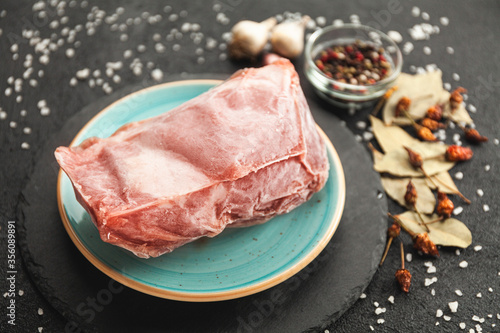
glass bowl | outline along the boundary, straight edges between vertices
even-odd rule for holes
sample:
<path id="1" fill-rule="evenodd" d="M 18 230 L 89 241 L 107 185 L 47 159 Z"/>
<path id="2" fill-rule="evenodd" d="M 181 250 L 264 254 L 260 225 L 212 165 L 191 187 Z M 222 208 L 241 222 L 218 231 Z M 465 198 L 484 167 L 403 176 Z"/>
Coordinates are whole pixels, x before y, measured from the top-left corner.
<path id="1" fill-rule="evenodd" d="M 311 35 L 306 44 L 305 51 L 305 74 L 320 96 L 335 105 L 342 107 L 356 110 L 371 105 L 387 91 L 392 86 L 401 72 L 402 64 L 402 55 L 398 46 L 387 35 L 380 31 L 371 27 L 357 24 L 345 24 L 341 26 L 329 26 L 318 30 Z M 383 47 L 385 51 L 384 56 L 390 64 L 390 74 L 381 80 L 374 83 L 365 85 L 345 83 L 331 78 L 324 74 L 315 64 L 315 59 L 321 51 L 331 46 L 352 44 L 357 41 L 360 41 L 378 47 Z"/>

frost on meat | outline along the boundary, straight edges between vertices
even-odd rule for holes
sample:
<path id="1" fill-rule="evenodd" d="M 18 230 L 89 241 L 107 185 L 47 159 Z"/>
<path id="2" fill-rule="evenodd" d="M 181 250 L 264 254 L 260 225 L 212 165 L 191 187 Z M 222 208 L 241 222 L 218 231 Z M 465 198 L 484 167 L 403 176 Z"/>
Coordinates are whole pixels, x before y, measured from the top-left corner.
<path id="1" fill-rule="evenodd" d="M 56 159 L 71 180 L 78 200 L 90 215 L 100 234 L 102 240 L 129 250 L 139 257 L 156 257 L 203 236 L 213 237 L 223 231 L 226 226 L 246 226 L 262 223 L 276 215 L 286 213 L 304 202 L 323 187 L 327 179 L 329 166 L 324 143 L 319 135 L 300 86 L 298 76 L 290 62 L 284 59 L 258 69 L 251 68 L 239 71 L 222 84 L 172 110 L 157 117 L 125 125 L 107 139 L 89 138 L 77 147 L 58 147 L 55 153 Z"/>

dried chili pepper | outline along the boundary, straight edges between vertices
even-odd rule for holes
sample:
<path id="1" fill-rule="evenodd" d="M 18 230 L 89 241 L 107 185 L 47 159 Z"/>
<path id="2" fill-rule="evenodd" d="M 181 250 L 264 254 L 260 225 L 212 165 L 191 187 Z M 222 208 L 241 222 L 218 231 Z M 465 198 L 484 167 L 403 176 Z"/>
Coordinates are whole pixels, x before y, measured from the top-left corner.
<path id="1" fill-rule="evenodd" d="M 467 147 L 457 146 L 459 145 L 450 145 L 447 149 L 445 153 L 445 156 L 446 160 L 453 162 L 464 161 L 471 159 L 473 155 L 473 153 L 471 149 Z"/>
<path id="2" fill-rule="evenodd" d="M 415 249 L 427 255 L 438 256 L 440 255 L 436 246 L 430 239 L 427 232 L 425 232 L 421 234 L 417 234 L 413 239 Z"/>
<path id="3" fill-rule="evenodd" d="M 485 136 L 480 135 L 478 131 L 476 129 L 470 128 L 463 128 L 464 134 L 465 132 L 465 137 L 469 142 L 474 143 L 478 143 L 487 142 L 488 140 L 489 139 Z"/>
<path id="4" fill-rule="evenodd" d="M 402 116 L 403 115 L 408 111 L 411 104 L 411 101 L 408 97 L 404 96 L 398 102 L 395 109 L 395 116 L 398 117 Z"/>
<path id="5" fill-rule="evenodd" d="M 417 192 L 415 187 L 411 181 L 412 180 L 409 180 L 404 197 L 406 204 L 410 206 L 415 207 L 417 199 Z"/>
<path id="6" fill-rule="evenodd" d="M 429 141 L 434 142 L 432 141 L 437 141 L 437 139 L 434 135 L 429 128 L 422 126 L 415 126 L 415 128 L 417 132 L 417 137 L 424 141 Z"/>
<path id="7" fill-rule="evenodd" d="M 436 130 L 445 128 L 446 126 L 443 124 L 437 121 L 430 118 L 425 118 L 420 121 L 421 125 L 427 128 L 432 131 L 436 131 Z"/>
<path id="8" fill-rule="evenodd" d="M 454 205 L 452 201 L 451 201 L 445 193 L 439 191 L 439 188 L 437 191 L 438 198 L 438 202 L 436 207 L 436 211 L 439 216 L 443 219 L 451 218 L 450 217 L 454 209 Z"/>
<path id="9" fill-rule="evenodd" d="M 423 159 L 421 155 L 407 147 L 404 147 L 404 148 L 408 153 L 409 157 L 409 161 L 411 165 L 415 168 L 421 168 L 423 164 Z"/>
<path id="10" fill-rule="evenodd" d="M 433 105 L 435 106 L 431 106 L 427 111 L 427 113 L 426 117 L 436 121 L 440 121 L 442 118 L 443 111 L 441 106 L 439 105 Z"/>
<path id="11" fill-rule="evenodd" d="M 463 101 L 463 98 L 462 93 L 466 93 L 467 91 L 466 89 L 462 87 L 459 87 L 453 91 L 450 95 L 449 102 L 450 102 L 450 106 L 452 110 L 453 111 L 457 109 Z"/>
<path id="12" fill-rule="evenodd" d="M 400 218 L 389 213 L 387 214 L 406 231 L 411 237 L 413 241 L 414 248 L 419 251 L 427 255 L 440 256 L 436 246 L 430 239 L 426 231 L 425 233 L 418 234 L 407 228 L 402 222 Z"/>
<path id="13" fill-rule="evenodd" d="M 398 237 L 400 233 L 400 227 L 397 223 L 393 223 L 388 229 L 387 232 L 388 238 L 389 236 L 387 243 L 384 253 L 381 260 L 378 266 L 382 266 L 383 262 L 384 262 L 390 247 L 394 238 Z"/>
<path id="14" fill-rule="evenodd" d="M 395 274 L 395 277 L 400 286 L 401 290 L 407 293 L 409 292 L 409 289 L 411 285 L 411 274 L 409 270 L 405 269 L 404 260 L 404 251 L 403 244 L 401 241 L 400 245 L 401 253 L 401 264 L 402 268 L 397 270 Z"/>

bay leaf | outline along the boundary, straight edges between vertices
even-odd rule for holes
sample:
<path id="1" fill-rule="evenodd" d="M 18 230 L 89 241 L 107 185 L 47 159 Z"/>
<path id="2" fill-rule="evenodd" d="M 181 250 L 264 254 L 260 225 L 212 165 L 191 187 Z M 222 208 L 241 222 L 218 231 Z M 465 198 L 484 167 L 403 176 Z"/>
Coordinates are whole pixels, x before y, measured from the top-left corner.
<path id="1" fill-rule="evenodd" d="M 421 177 L 425 174 L 419 169 L 415 169 L 409 162 L 408 154 L 405 149 L 400 148 L 389 152 L 384 155 L 382 159 L 374 162 L 374 169 L 378 172 L 383 173 L 385 172 L 397 177 Z M 431 176 L 444 171 L 447 171 L 452 168 L 455 164 L 454 162 L 450 162 L 443 159 L 434 158 L 425 160 L 422 167 L 427 175 Z M 420 150 L 414 149 L 418 152 Z"/>
<path id="2" fill-rule="evenodd" d="M 432 223 L 427 225 L 431 231 L 428 233 L 429 237 L 436 245 L 449 246 L 464 248 L 468 247 L 472 242 L 472 236 L 470 231 L 464 223 L 454 218 L 449 218 L 441 222 Z M 414 212 L 408 211 L 398 216 L 405 226 L 413 232 L 418 233 L 426 232 L 425 228 L 418 223 L 419 219 L 418 215 Z M 439 218 L 437 214 L 434 214 L 430 216 L 426 215 L 422 217 L 427 222 L 435 220 Z"/>
<path id="3" fill-rule="evenodd" d="M 418 211 L 424 214 L 432 214 L 434 210 L 436 202 L 435 197 L 424 178 L 397 178 L 381 177 L 382 186 L 389 197 L 390 197 L 400 204 L 400 205 L 409 209 L 413 208 L 407 205 L 404 198 L 409 180 L 411 180 L 417 192 L 417 196 L 416 207 Z"/>
<path id="4" fill-rule="evenodd" d="M 401 98 L 405 96 L 411 99 L 411 103 L 408 112 L 411 117 L 416 120 L 424 118 L 429 107 L 433 105 L 445 102 L 450 94 L 443 89 L 442 76 L 442 71 L 434 71 L 421 74 L 411 75 L 402 72 L 394 84 L 399 88 L 390 97 L 386 102 L 383 111 L 384 124 L 391 124 L 408 125 L 412 123 L 405 117 L 395 117 L 395 109 L 398 102 Z"/>
<path id="5" fill-rule="evenodd" d="M 443 109 L 443 117 L 451 120 L 456 123 L 464 123 L 468 125 L 473 123 L 473 121 L 463 104 L 460 104 L 460 106 L 452 112 L 449 102 L 445 103 L 445 107 Z M 447 92 L 448 94 L 447 101 L 449 100 L 449 95 L 451 94 Z"/>
<path id="6" fill-rule="evenodd" d="M 459 191 L 451 176 L 448 172 L 443 171 L 436 174 L 430 177 L 432 179 L 430 180 L 426 178 L 425 179 L 425 180 L 428 186 L 432 189 L 436 189 L 436 185 L 439 187 L 440 191 L 449 194 L 454 194 L 458 192 Z"/>
<path id="7" fill-rule="evenodd" d="M 433 157 L 439 156 L 444 154 L 448 146 L 440 142 L 423 142 L 417 139 L 412 136 L 399 126 L 391 125 L 386 125 L 378 118 L 371 116 L 370 117 L 373 133 L 379 144 L 385 153 L 391 152 L 391 151 L 403 149 L 405 146 L 419 153 L 425 160 Z"/>

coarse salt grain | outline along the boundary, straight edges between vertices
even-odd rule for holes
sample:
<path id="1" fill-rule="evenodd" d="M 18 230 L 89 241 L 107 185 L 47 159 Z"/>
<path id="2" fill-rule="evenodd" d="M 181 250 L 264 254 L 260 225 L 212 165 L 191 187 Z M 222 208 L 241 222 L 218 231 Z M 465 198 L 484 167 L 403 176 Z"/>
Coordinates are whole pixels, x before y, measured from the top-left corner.
<path id="1" fill-rule="evenodd" d="M 5 120 L 7 117 L 7 113 L 4 111 L 0 111 L 0 120 Z"/>
<path id="2" fill-rule="evenodd" d="M 459 249 L 456 249 L 455 252 L 455 253 L 458 257 L 461 253 Z"/>
<path id="3" fill-rule="evenodd" d="M 381 318 L 377 320 L 377 324 L 382 324 L 386 321 L 385 320 Z"/>
<path id="4" fill-rule="evenodd" d="M 10 128 L 17 128 L 17 122 L 13 121 L 12 120 L 9 124 Z"/>
<path id="5" fill-rule="evenodd" d="M 462 172 L 458 172 L 456 173 L 455 173 L 454 177 L 456 178 L 454 179 L 461 180 L 462 180 L 464 175 L 463 174 Z"/>
<path id="6" fill-rule="evenodd" d="M 31 134 L 32 131 L 30 127 L 24 127 L 23 129 L 23 133 L 27 135 Z"/>
<path id="7" fill-rule="evenodd" d="M 419 8 L 415 6 L 413 6 L 411 12 L 412 16 L 416 17 L 420 16 L 420 12 L 421 12 Z"/>
<path id="8" fill-rule="evenodd" d="M 21 147 L 22 149 L 27 150 L 31 147 L 30 146 L 29 143 L 25 142 L 22 142 Z"/>
<path id="9" fill-rule="evenodd" d="M 380 306 L 379 305 L 379 303 L 375 301 L 374 303 L 373 301 L 373 305 L 376 307 Z"/>
<path id="10" fill-rule="evenodd" d="M 443 316 L 443 311 L 441 309 L 437 309 L 436 313 L 436 317 L 439 318 Z"/>
<path id="11" fill-rule="evenodd" d="M 37 311 L 38 315 L 43 315 L 44 312 L 42 308 L 38 308 L 38 313 Z"/>
<path id="12" fill-rule="evenodd" d="M 75 50 L 72 48 L 68 48 L 67 50 L 66 48 L 65 54 L 67 58 L 71 58 L 74 57 L 75 53 Z"/>
<path id="13" fill-rule="evenodd" d="M 421 17 L 422 15 L 422 19 L 427 20 L 431 19 L 430 18 L 430 15 L 426 12 L 422 12 Z"/>
<path id="14" fill-rule="evenodd" d="M 362 121 L 358 121 L 356 124 L 356 127 L 359 129 L 365 129 L 366 127 L 366 122 Z"/>
<path id="15" fill-rule="evenodd" d="M 364 299 L 368 296 L 364 293 L 362 293 L 359 298 L 362 299 Z"/>
<path id="16" fill-rule="evenodd" d="M 484 212 L 488 212 L 490 210 L 489 205 L 485 204 L 483 206 L 483 210 Z"/>
<path id="17" fill-rule="evenodd" d="M 50 113 L 50 109 L 47 107 L 45 106 L 40 109 L 40 114 L 43 116 L 48 116 Z"/>
<path id="18" fill-rule="evenodd" d="M 478 322 L 482 323 L 486 320 L 485 319 L 478 316 L 477 315 L 473 315 L 472 320 Z"/>
<path id="19" fill-rule="evenodd" d="M 476 192 L 479 197 L 481 197 L 485 194 L 484 193 L 482 189 L 477 189 L 477 191 Z"/>
<path id="20" fill-rule="evenodd" d="M 490 171 L 491 168 L 489 164 L 487 165 L 485 165 L 484 169 L 486 172 Z"/>
<path id="21" fill-rule="evenodd" d="M 443 318 L 445 321 L 450 321 L 451 319 L 451 317 L 446 315 L 444 315 Z"/>
<path id="22" fill-rule="evenodd" d="M 424 54 L 428 55 L 432 54 L 430 53 L 432 52 L 430 47 L 426 46 L 423 48 L 423 50 Z"/>
<path id="23" fill-rule="evenodd" d="M 482 298 L 482 293 L 477 293 L 476 296 L 478 298 Z"/>
<path id="24" fill-rule="evenodd" d="M 406 256 L 406 260 L 407 262 L 411 262 L 412 260 L 412 254 L 411 253 L 407 253 Z"/>
<path id="25" fill-rule="evenodd" d="M 363 133 L 363 139 L 364 141 L 368 141 L 372 140 L 374 136 L 373 133 L 366 131 L 364 132 Z"/>
<path id="26" fill-rule="evenodd" d="M 23 296 L 24 295 L 24 291 L 20 289 L 18 292 L 19 296 Z"/>
<path id="27" fill-rule="evenodd" d="M 431 291 L 431 295 L 434 296 L 435 296 L 436 293 L 434 288 L 432 288 Z"/>
<path id="28" fill-rule="evenodd" d="M 73 87 L 77 85 L 77 79 L 74 77 L 73 76 L 70 80 L 69 85 Z"/>
<path id="29" fill-rule="evenodd" d="M 395 42 L 397 43 L 401 43 L 403 39 L 402 35 L 397 31 L 391 30 L 392 31 L 388 31 L 387 35 Z"/>
<path id="30" fill-rule="evenodd" d="M 463 331 L 466 327 L 466 324 L 463 322 L 462 321 L 459 325 L 459 326 Z"/>
<path id="31" fill-rule="evenodd" d="M 448 26 L 449 22 L 449 19 L 446 17 L 441 17 L 440 19 L 440 23 L 444 26 Z"/>
<path id="32" fill-rule="evenodd" d="M 43 327 L 38 327 L 38 332 L 41 333 L 42 333 L 43 329 Z"/>
<path id="33" fill-rule="evenodd" d="M 431 266 L 427 269 L 427 273 L 436 273 L 437 270 L 435 266 Z"/>
<path id="34" fill-rule="evenodd" d="M 377 315 L 381 315 L 379 314 L 384 313 L 386 312 L 386 308 L 381 308 L 379 307 L 375 309 L 375 314 Z"/>
<path id="35" fill-rule="evenodd" d="M 470 104 L 468 106 L 469 111 L 473 113 L 476 113 L 477 111 L 476 107 L 474 105 Z"/>
<path id="36" fill-rule="evenodd" d="M 163 71 L 160 69 L 156 68 L 151 72 L 151 76 L 153 79 L 154 80 L 158 82 L 162 80 L 163 78 Z"/>
<path id="37" fill-rule="evenodd" d="M 410 54 L 413 50 L 414 49 L 414 45 L 410 42 L 406 42 L 403 46 L 403 53 L 406 55 Z"/>
<path id="38" fill-rule="evenodd" d="M 90 69 L 86 68 L 83 69 L 76 72 L 76 78 L 80 80 L 84 80 L 88 78 L 90 74 Z"/>
<path id="39" fill-rule="evenodd" d="M 468 262 L 466 261 L 462 261 L 459 263 L 459 267 L 463 268 L 467 268 L 468 266 Z"/>
<path id="40" fill-rule="evenodd" d="M 426 278 L 424 282 L 424 284 L 426 287 L 431 285 L 436 282 L 437 282 L 437 277 L 432 277 L 434 278 Z"/>
<path id="41" fill-rule="evenodd" d="M 453 211 L 453 215 L 457 216 L 458 215 L 462 213 L 463 211 L 463 207 L 460 206 L 456 207 Z"/>
<path id="42" fill-rule="evenodd" d="M 394 304 L 394 296 L 390 295 L 392 296 L 389 296 L 388 301 L 392 304 Z"/>
<path id="43" fill-rule="evenodd" d="M 491 294 L 493 291 L 494 290 L 490 287 L 489 286 L 488 290 Z"/>
<path id="44" fill-rule="evenodd" d="M 456 295 L 461 296 L 463 296 L 463 292 L 462 294 L 461 290 L 457 290 L 459 289 L 455 290 Z"/>
<path id="45" fill-rule="evenodd" d="M 459 74 L 455 73 L 453 73 L 452 76 L 453 80 L 458 81 L 460 80 L 460 78 Z"/>
<path id="46" fill-rule="evenodd" d="M 452 301 L 454 302 L 449 302 L 448 305 L 452 313 L 456 313 L 458 308 L 458 301 Z"/>
<path id="47" fill-rule="evenodd" d="M 446 48 L 446 52 L 449 54 L 454 54 L 454 48 L 449 46 L 447 47 Z"/>

